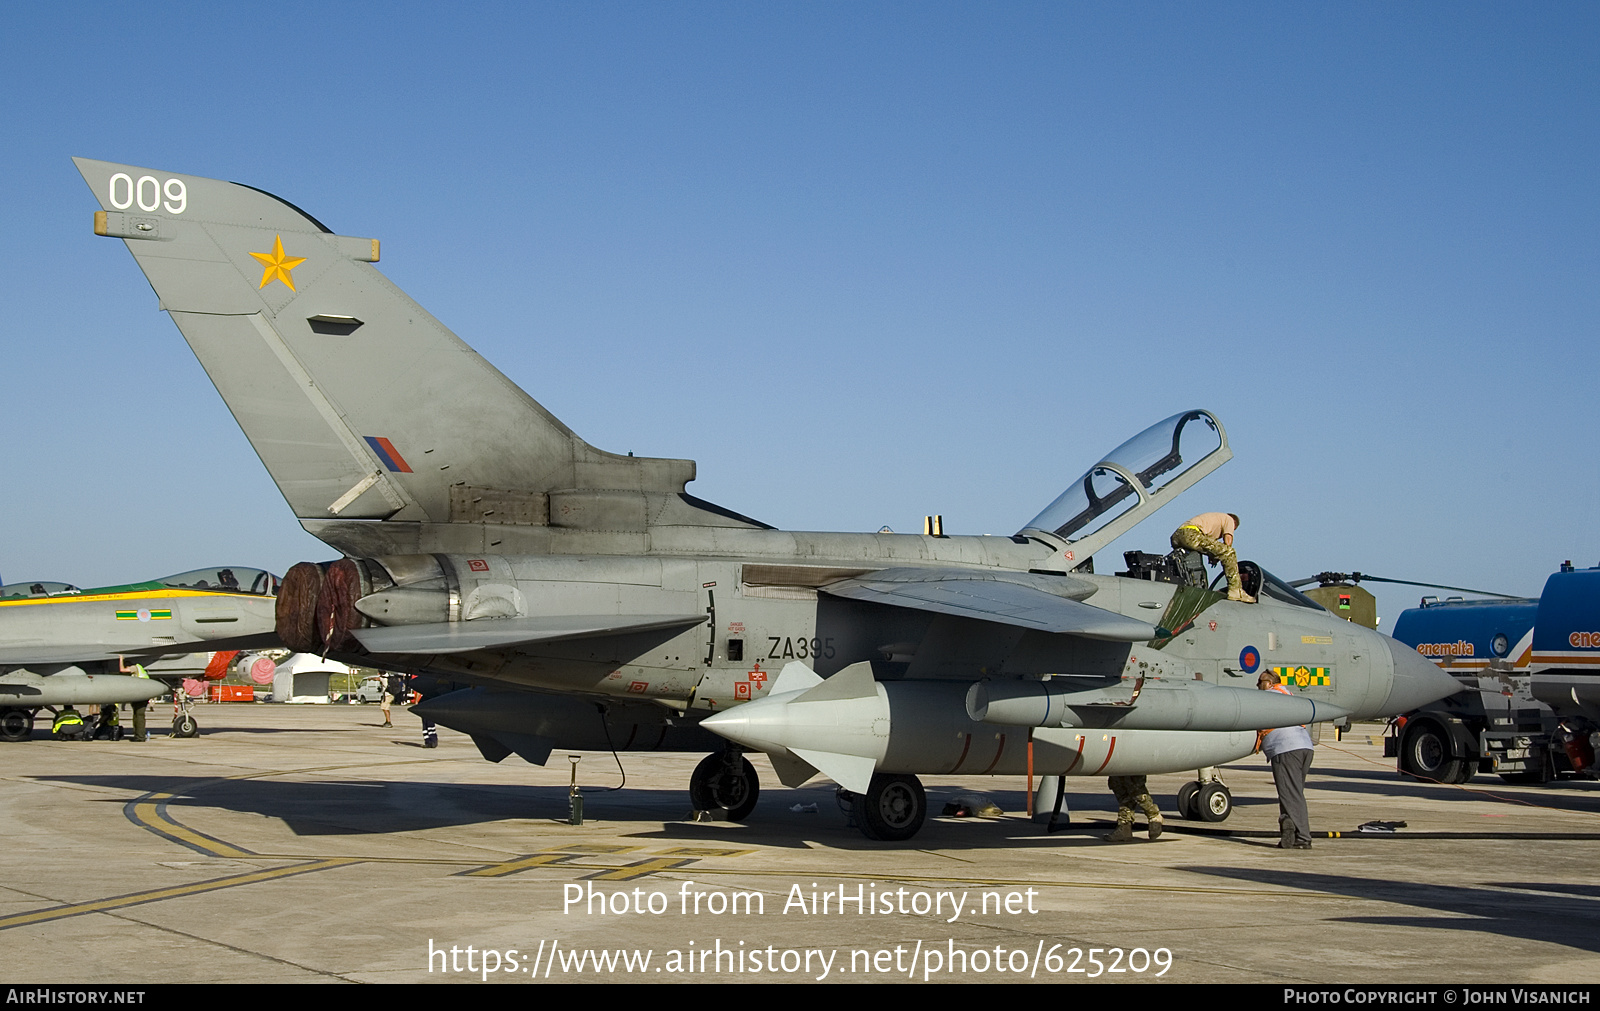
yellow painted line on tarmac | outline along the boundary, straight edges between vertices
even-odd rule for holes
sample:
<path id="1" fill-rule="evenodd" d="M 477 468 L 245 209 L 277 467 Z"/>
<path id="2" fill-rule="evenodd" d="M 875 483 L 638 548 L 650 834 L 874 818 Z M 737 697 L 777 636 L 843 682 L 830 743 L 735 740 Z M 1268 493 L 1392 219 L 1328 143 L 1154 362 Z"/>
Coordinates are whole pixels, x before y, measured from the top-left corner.
<path id="1" fill-rule="evenodd" d="M 55 920 L 88 913 L 101 912 L 130 906 L 309 873 L 364 862 L 356 859 L 339 858 L 321 860 L 279 868 L 252 872 L 222 878 L 79 903 L 68 904 L 0 917 L 0 930 Z"/>
<path id="2" fill-rule="evenodd" d="M 125 815 L 131 822 L 156 834 L 208 856 L 231 858 L 254 857 L 258 854 L 202 833 L 181 824 L 171 817 L 167 810 L 167 802 L 175 797 L 173 793 L 156 792 L 129 803 L 125 808 Z"/>
<path id="3" fill-rule="evenodd" d="M 682 846 L 657 851 L 659 856 L 678 856 L 702 858 L 713 857 L 732 857 L 748 855 L 756 851 L 748 849 L 718 848 Z"/>
<path id="4" fill-rule="evenodd" d="M 651 858 L 586 876 L 585 880 L 631 880 L 653 874 L 660 871 L 682 867 L 695 862 L 693 859 L 677 858 Z"/>
<path id="5" fill-rule="evenodd" d="M 466 871 L 458 872 L 457 876 L 500 877 L 516 873 L 534 867 L 568 862 L 577 858 L 577 854 L 545 852 L 532 854 L 509 861 L 480 867 Z"/>

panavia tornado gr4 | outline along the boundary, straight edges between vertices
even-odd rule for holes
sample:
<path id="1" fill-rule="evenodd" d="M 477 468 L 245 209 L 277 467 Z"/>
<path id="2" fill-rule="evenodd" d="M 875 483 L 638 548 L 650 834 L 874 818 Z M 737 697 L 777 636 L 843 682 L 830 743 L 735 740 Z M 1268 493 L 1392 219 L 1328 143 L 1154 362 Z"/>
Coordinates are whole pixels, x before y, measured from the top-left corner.
<path id="1" fill-rule="evenodd" d="M 1024 773 L 1094 776 L 1193 770 L 1249 755 L 1258 728 L 1398 713 L 1457 690 L 1457 684 L 1409 648 L 1337 617 L 1269 575 L 1247 565 L 1260 603 L 1237 603 L 1195 581 L 1093 575 L 1093 554 L 1232 456 L 1222 426 L 1205 410 L 1178 412 L 1116 449 L 1010 537 L 785 532 L 686 493 L 694 462 L 614 455 L 586 443 L 376 271 L 378 240 L 338 235 L 292 204 L 249 186 L 79 158 L 76 163 L 99 203 L 94 232 L 123 240 L 224 398 L 304 528 L 346 556 L 333 563 L 301 563 L 286 573 L 277 603 L 278 633 L 289 648 L 473 685 L 422 703 L 419 713 L 471 735 L 486 758 L 544 762 L 554 748 L 707 750 L 689 785 L 695 807 L 746 817 L 759 788 L 744 749 L 763 750 L 790 787 L 822 773 L 853 794 L 860 825 L 874 839 L 909 839 L 924 823 L 926 802 L 918 774 Z M 1259 667 L 1298 671 L 1290 697 L 1253 690 Z"/>

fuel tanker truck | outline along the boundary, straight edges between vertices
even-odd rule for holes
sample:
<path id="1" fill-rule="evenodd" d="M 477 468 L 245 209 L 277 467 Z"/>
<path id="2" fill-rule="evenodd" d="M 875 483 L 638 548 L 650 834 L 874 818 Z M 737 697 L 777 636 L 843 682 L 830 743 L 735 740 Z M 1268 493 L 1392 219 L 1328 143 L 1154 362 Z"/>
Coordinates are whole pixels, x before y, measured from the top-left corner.
<path id="1" fill-rule="evenodd" d="M 1595 776 L 1596 746 L 1600 744 L 1600 568 L 1574 568 L 1569 560 L 1548 578 L 1540 597 L 1483 600 L 1423 598 L 1420 606 L 1401 613 L 1391 634 L 1460 680 L 1464 690 L 1395 719 L 1396 732 L 1386 743 L 1386 754 L 1397 759 L 1400 772 L 1419 778 L 1448 783 L 1464 783 L 1478 772 L 1496 774 L 1508 781 L 1542 783 L 1560 776 Z"/>

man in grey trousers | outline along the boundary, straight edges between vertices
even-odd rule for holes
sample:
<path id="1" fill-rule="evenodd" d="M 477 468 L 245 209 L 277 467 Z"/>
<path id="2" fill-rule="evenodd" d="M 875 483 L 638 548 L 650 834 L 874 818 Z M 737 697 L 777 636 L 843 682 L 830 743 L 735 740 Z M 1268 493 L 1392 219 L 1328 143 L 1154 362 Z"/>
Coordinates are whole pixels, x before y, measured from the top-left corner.
<path id="1" fill-rule="evenodd" d="M 1270 762 L 1279 801 L 1280 849 L 1311 849 L 1311 840 L 1305 792 L 1305 783 L 1314 753 L 1314 744 L 1306 726 L 1292 726 L 1264 732 L 1259 748 Z M 1293 694 L 1281 684 L 1278 674 L 1264 670 L 1258 679 L 1258 689 Z"/>

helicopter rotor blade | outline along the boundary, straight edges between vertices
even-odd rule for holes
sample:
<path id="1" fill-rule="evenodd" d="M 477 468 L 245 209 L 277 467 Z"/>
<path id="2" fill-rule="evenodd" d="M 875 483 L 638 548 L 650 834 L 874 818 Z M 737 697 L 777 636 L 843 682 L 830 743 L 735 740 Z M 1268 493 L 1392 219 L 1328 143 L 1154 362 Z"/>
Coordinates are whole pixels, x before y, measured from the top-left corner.
<path id="1" fill-rule="evenodd" d="M 1297 588 L 1315 583 L 1322 585 L 1331 585 L 1344 582 L 1359 583 L 1365 581 L 1390 583 L 1463 592 L 1504 599 L 1517 600 L 1523 597 L 1478 589 L 1453 586 L 1442 584 L 1395 579 L 1356 572 L 1349 573 L 1323 572 L 1311 577 L 1291 582 L 1287 585 Z"/>

